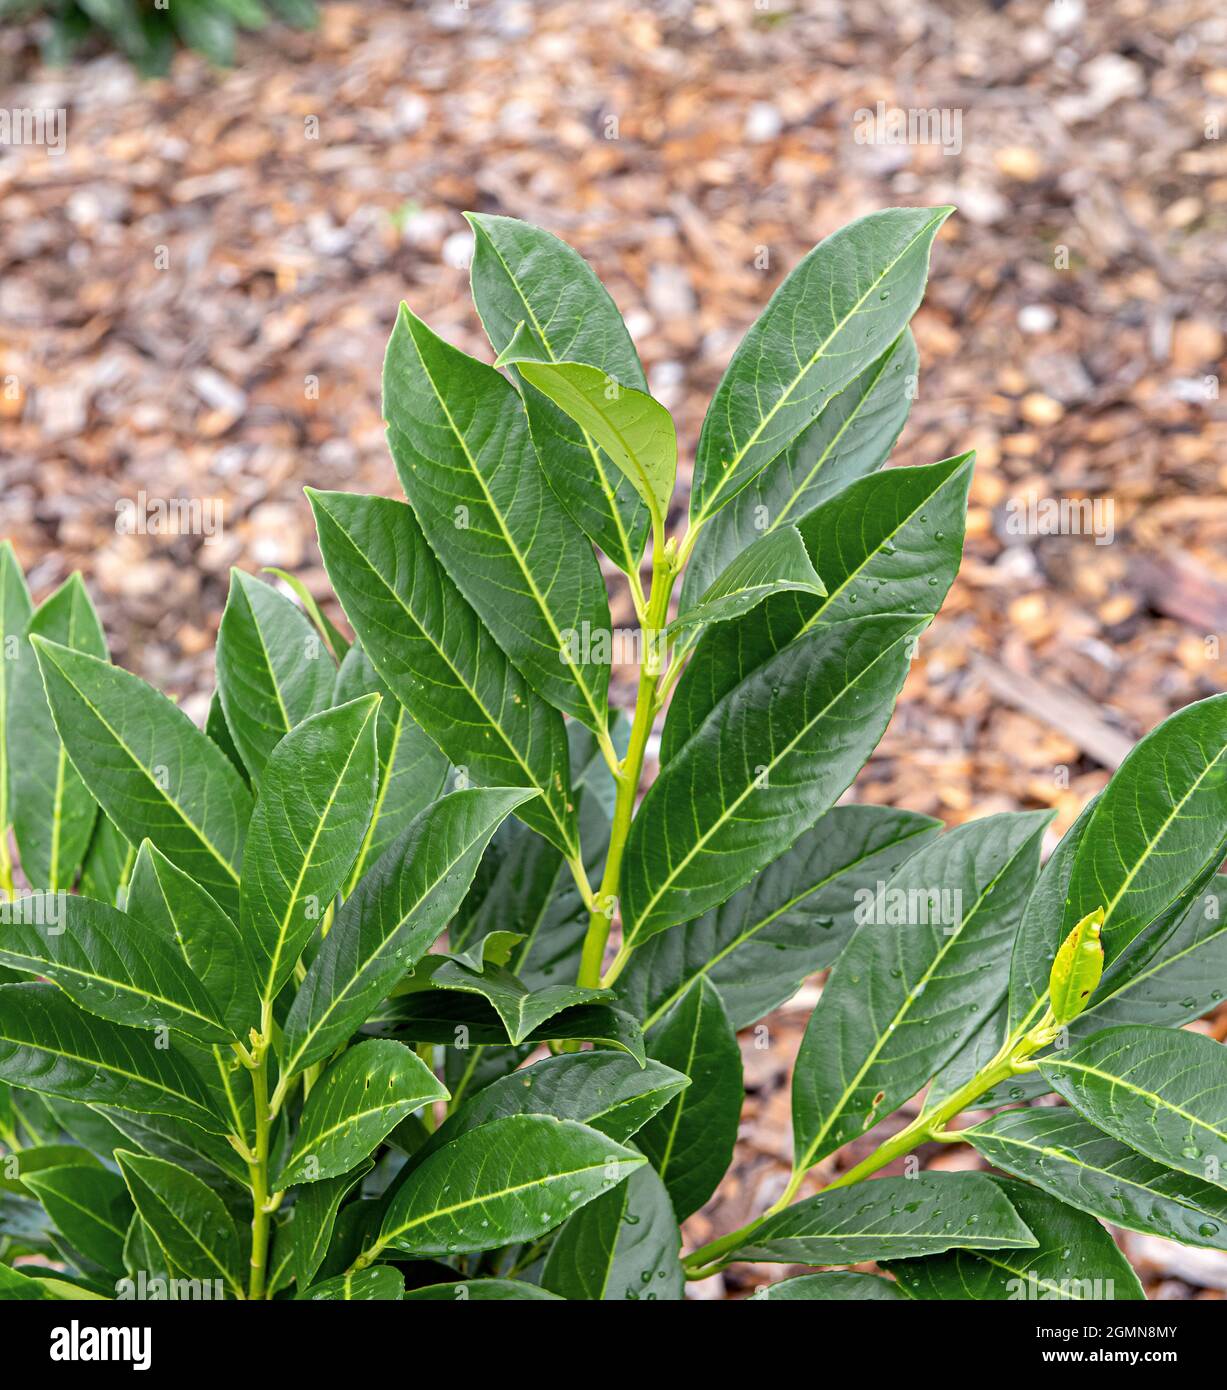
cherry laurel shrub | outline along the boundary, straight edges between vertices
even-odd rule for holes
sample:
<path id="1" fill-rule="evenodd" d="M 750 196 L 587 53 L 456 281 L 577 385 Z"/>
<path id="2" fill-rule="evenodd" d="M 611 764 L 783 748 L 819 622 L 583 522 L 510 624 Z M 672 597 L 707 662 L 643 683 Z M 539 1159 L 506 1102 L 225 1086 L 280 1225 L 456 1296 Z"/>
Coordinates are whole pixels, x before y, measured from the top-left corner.
<path id="1" fill-rule="evenodd" d="M 677 441 L 610 298 L 578 255 L 550 234 L 504 217 L 474 216 L 473 292 L 497 365 L 464 356 L 403 307 L 387 349 L 383 396 L 390 448 L 408 502 L 309 489 L 326 569 L 355 636 L 348 641 L 314 603 L 236 571 L 218 633 L 216 693 L 203 731 L 155 689 L 116 666 L 79 577 L 33 608 L 11 546 L 0 552 L 2 798 L 4 907 L 0 920 L 0 1297 L 680 1300 L 687 1284 L 738 1260 L 826 1268 L 767 1286 L 768 1299 L 1142 1297 L 1139 1283 L 1102 1222 L 1227 1250 L 1227 1058 L 1217 1041 L 1179 1026 L 1212 1008 L 1227 980 L 1222 864 L 1227 836 L 1227 695 L 1183 708 L 1141 742 L 1040 868 L 1047 812 L 999 814 L 947 831 L 920 814 L 840 800 L 883 733 L 919 642 L 959 567 L 972 456 L 883 470 L 916 391 L 916 348 L 909 333 L 945 208 L 880 211 L 821 242 L 785 279 L 732 358 L 702 425 L 684 533 L 668 535 Z M 732 1158 L 744 1089 L 737 1036 L 830 966 L 794 1067 L 794 1172 L 778 1200 L 742 1228 L 683 1255 L 679 1224 L 712 1197 Z M 972 1144 L 996 1171 L 920 1172 L 917 1150 L 930 1143 Z M 629 644 L 640 675 L 632 717 L 610 710 L 610 666 Z M 615 634 L 596 550 L 621 574 L 638 629 Z M 923 1092 L 924 1103 L 854 1164 L 834 1156 Z M 658 776 L 641 798 L 644 762 L 661 717 Z M 901 1158 L 905 1174 L 864 1181 Z"/>

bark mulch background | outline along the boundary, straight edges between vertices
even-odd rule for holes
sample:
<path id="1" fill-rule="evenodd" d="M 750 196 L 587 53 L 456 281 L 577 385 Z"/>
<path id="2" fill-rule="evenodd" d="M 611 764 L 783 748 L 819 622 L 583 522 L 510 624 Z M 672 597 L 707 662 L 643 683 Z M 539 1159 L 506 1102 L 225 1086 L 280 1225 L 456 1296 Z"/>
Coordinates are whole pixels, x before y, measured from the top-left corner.
<path id="1" fill-rule="evenodd" d="M 39 598 L 75 568 L 84 570 L 120 661 L 204 712 L 228 567 L 283 566 L 326 592 L 301 485 L 395 493 L 377 397 L 382 351 L 400 298 L 456 343 L 489 359 L 467 292 L 467 207 L 532 219 L 565 237 L 590 259 L 627 317 L 657 395 L 676 411 L 685 451 L 731 350 L 782 275 L 812 243 L 849 219 L 887 204 L 957 203 L 936 250 L 928 298 L 916 321 L 923 377 L 897 461 L 924 464 L 974 446 L 979 453 L 963 568 L 856 795 L 960 821 L 1008 808 L 1054 806 L 1054 841 L 1132 743 L 1174 708 L 1227 687 L 1227 404 L 1219 396 L 1227 326 L 1227 132 L 1227 16 L 1218 0 L 940 4 L 930 0 L 710 0 L 420 3 L 329 3 L 314 34 L 273 30 L 243 43 L 237 70 L 220 74 L 182 54 L 169 80 L 143 84 L 119 58 L 96 56 L 63 73 L 39 66 L 29 25 L 0 32 L 4 106 L 68 108 L 67 151 L 0 148 L 0 535 L 11 535 Z M 787 1075 L 816 986 L 771 1020 L 771 1046 L 746 1038 L 748 1107 L 737 1167 L 720 1198 L 690 1223 L 695 1241 L 745 1219 L 780 1190 L 790 1154 Z M 1227 1257 L 1124 1238 L 1155 1296 L 1224 1296 Z M 957 112 L 961 147 L 858 142 L 857 112 L 878 105 Z M 224 527 L 213 537 L 120 534 L 116 506 L 147 499 L 220 500 Z M 1024 499 L 1100 499 L 1113 536 L 1016 534 L 1010 520 Z M 711 1298 L 741 1293 L 745 1274 L 697 1288 Z M 931 1163 L 974 1162 L 958 1148 Z"/>

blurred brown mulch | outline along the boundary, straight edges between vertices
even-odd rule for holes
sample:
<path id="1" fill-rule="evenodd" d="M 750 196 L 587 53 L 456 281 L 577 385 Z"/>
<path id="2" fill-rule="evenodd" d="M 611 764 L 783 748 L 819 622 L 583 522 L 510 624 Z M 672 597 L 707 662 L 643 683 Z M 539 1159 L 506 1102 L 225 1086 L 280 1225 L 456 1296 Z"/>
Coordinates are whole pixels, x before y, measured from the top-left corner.
<path id="1" fill-rule="evenodd" d="M 85 571 L 120 660 L 203 711 L 228 565 L 282 565 L 326 591 L 301 485 L 395 492 L 379 416 L 379 361 L 400 298 L 456 343 L 489 358 L 467 294 L 465 207 L 527 217 L 563 235 L 592 260 L 627 317 L 657 394 L 677 413 L 684 447 L 693 447 L 705 402 L 736 342 L 784 273 L 813 242 L 853 217 L 891 203 L 958 203 L 936 252 L 928 300 L 915 322 L 922 363 L 921 391 L 897 459 L 922 464 L 973 447 L 979 452 L 962 574 L 931 633 L 858 795 L 959 820 L 1017 806 L 1055 806 L 1060 834 L 1127 747 L 1172 709 L 1227 686 L 1227 407 L 1219 396 L 1227 323 L 1227 74 L 1227 21 L 1217 0 L 942 4 L 932 0 L 857 0 L 857 4 L 475 0 L 417 5 L 326 3 L 320 31 L 249 40 L 231 74 L 181 54 L 171 80 L 143 85 L 119 59 L 101 56 L 62 74 L 37 67 L 28 28 L 0 34 L 6 105 L 68 108 L 68 150 L 0 149 L 0 534 L 11 535 L 40 597 L 75 567 Z M 788 1159 L 787 1074 L 803 1014 L 772 1019 L 777 1044 L 746 1056 L 752 1095 L 733 1189 L 694 1226 L 727 1228 L 771 1197 Z M 116 501 L 147 496 L 223 499 L 225 534 L 216 538 L 118 535 Z M 1010 534 L 1009 503 L 1026 496 L 1099 498 L 1113 503 L 1114 540 Z M 877 104 L 958 110 L 962 149 L 857 143 L 856 111 Z M 1165 1293 L 1227 1281 L 1186 1265 L 1156 1269 Z"/>

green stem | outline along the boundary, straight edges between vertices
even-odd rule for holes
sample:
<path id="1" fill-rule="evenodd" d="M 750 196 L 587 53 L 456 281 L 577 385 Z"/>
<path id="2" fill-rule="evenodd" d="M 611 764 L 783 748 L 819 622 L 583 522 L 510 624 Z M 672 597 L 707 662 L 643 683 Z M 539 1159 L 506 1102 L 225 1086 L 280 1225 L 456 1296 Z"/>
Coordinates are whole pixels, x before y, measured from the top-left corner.
<path id="1" fill-rule="evenodd" d="M 251 1231 L 252 1243 L 248 1297 L 256 1301 L 264 1298 L 269 1247 L 270 1217 L 268 1182 L 268 1167 L 271 1120 L 268 1091 L 267 1066 L 267 1040 L 271 1032 L 271 1010 L 266 1008 L 256 1063 L 251 1073 L 255 1118 L 254 1162 L 248 1168 L 253 1207 Z"/>

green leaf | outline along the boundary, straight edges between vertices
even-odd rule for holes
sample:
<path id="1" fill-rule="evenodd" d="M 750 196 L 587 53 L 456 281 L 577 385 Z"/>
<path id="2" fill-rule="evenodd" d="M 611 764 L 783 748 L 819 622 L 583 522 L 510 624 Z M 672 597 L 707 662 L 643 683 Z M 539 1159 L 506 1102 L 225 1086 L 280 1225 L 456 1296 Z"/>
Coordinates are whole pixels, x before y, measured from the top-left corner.
<path id="1" fill-rule="evenodd" d="M 71 889 L 87 850 L 97 814 L 97 803 L 70 759 L 55 725 L 29 643 L 19 648 L 12 690 L 12 727 L 9 740 L 13 825 L 24 874 L 32 886 L 58 891 Z M 31 615 L 26 636 L 50 640 L 104 661 L 109 657 L 101 625 L 79 574 L 74 574 Z"/>
<path id="2" fill-rule="evenodd" d="M 572 1212 L 617 1184 L 646 1162 L 641 1156 L 581 1123 L 538 1115 L 514 1115 L 497 1119 L 464 1134 L 430 1156 L 398 1194 L 385 1215 L 379 1238 L 380 1245 L 418 1256 L 463 1253 L 536 1238 L 560 1223 Z"/>
<path id="3" fill-rule="evenodd" d="M 82 896 L 116 905 L 135 864 L 136 849 L 105 814 L 100 813 L 96 819 L 94 832 L 82 869 L 79 890 Z"/>
<path id="4" fill-rule="evenodd" d="M 1008 951 L 1037 872 L 1041 838 L 1052 813 L 1004 813 L 962 825 L 923 848 L 858 905 L 858 926 L 837 964 L 810 1019 L 793 1074 L 793 1112 L 796 1165 L 801 1171 L 866 1131 L 916 1093 L 956 1053 L 971 1034 L 975 1017 L 989 1017 L 1007 986 Z"/>
<path id="5" fill-rule="evenodd" d="M 216 1134 L 208 1132 L 196 1125 L 162 1114 L 136 1113 L 100 1104 L 97 1112 L 118 1134 L 105 1155 L 109 1161 L 114 1148 L 132 1145 L 192 1173 L 220 1193 L 233 1198 L 238 1191 L 245 1190 L 249 1181 L 248 1169 L 230 1143 L 220 1136 L 225 1126 L 215 1125 Z M 206 1089 L 210 1090 L 215 1110 L 220 1114 L 229 1114 L 236 1127 L 250 1134 L 253 1125 L 243 1112 L 251 1106 L 235 1106 L 239 1113 L 234 1115 L 217 1085 L 210 1088 L 206 1077 Z M 202 1071 L 206 1063 L 202 1057 L 200 1064 Z"/>
<path id="6" fill-rule="evenodd" d="M 408 1291 L 405 1295 L 405 1301 L 442 1301 L 457 1302 L 474 1300 L 483 1301 L 560 1301 L 557 1296 L 538 1286 L 521 1281 L 506 1279 L 477 1279 L 428 1286 Z"/>
<path id="7" fill-rule="evenodd" d="M 1220 1187 L 1154 1162 L 1096 1128 L 1074 1112 L 1061 1106 L 1004 1111 L 960 1133 L 989 1163 L 1017 1177 L 1028 1180 L 1061 1201 L 1115 1225 L 1196 1246 L 1227 1250 L 1227 1193 Z"/>
<path id="8" fill-rule="evenodd" d="M 34 1190 L 25 1181 L 32 1175 L 48 1169 L 72 1166 L 101 1170 L 102 1166 L 95 1156 L 87 1151 L 70 1144 L 48 1143 L 25 1147 L 6 1155 L 4 1165 L 0 1169 L 0 1191 L 6 1191 L 18 1196 L 30 1196 Z"/>
<path id="9" fill-rule="evenodd" d="M 819 599 L 827 592 L 811 562 L 800 532 L 793 526 L 772 531 L 747 547 L 717 578 L 694 607 L 685 610 L 667 629 L 671 637 L 683 633 L 690 637 L 695 629 L 742 616 L 773 595 L 796 591 Z"/>
<path id="10" fill-rule="evenodd" d="M 681 609 L 687 610 L 749 544 L 783 526 L 795 525 L 822 503 L 885 462 L 906 421 L 918 376 L 917 350 L 910 331 L 905 331 L 878 359 L 838 394 L 777 458 L 704 525 L 683 577 Z"/>
<path id="11" fill-rule="evenodd" d="M 163 1026 L 205 1042 L 227 1042 L 233 1035 L 223 1022 L 217 1005 L 174 946 L 144 930 L 138 921 L 107 905 L 74 895 L 36 893 L 0 904 L 0 963 L 51 980 L 82 1008 L 105 1019 L 150 1030 Z"/>
<path id="12" fill-rule="evenodd" d="M 28 1176 L 26 1183 L 34 1192 L 61 1234 L 80 1253 L 108 1272 L 122 1274 L 124 1242 L 134 1209 L 122 1179 L 116 1174 L 104 1169 L 72 1165 L 44 1169 Z"/>
<path id="13" fill-rule="evenodd" d="M 273 575 L 289 587 L 298 599 L 338 663 L 342 661 L 352 645 L 322 611 L 310 591 L 301 579 L 288 571 L 272 566 L 264 566 L 262 572 Z"/>
<path id="14" fill-rule="evenodd" d="M 294 1184 L 342 1176 L 370 1154 L 402 1119 L 430 1101 L 448 1099 L 448 1092 L 410 1048 L 389 1039 L 369 1039 L 349 1049 L 329 1067 L 311 1091 L 304 1108 L 291 1154 L 273 1186 L 276 1191 Z"/>
<path id="15" fill-rule="evenodd" d="M 570 1217 L 554 1239 L 541 1276 L 543 1287 L 566 1299 L 595 1301 L 658 1300 L 682 1300 L 686 1283 L 680 1259 L 681 1236 L 666 1188 L 655 1172 L 646 1165 L 611 1191 L 601 1195 Z"/>
<path id="16" fill-rule="evenodd" d="M 422 811 L 377 862 L 343 904 L 297 992 L 284 1027 L 282 1067 L 287 1076 L 327 1056 L 366 1019 L 375 1006 L 416 962 L 442 931 L 467 890 L 488 841 L 503 819 L 532 794 L 517 788 L 459 790 Z"/>
<path id="17" fill-rule="evenodd" d="M 632 388 L 601 369 L 573 361 L 549 363 L 518 354 L 519 335 L 498 358 L 497 366 L 514 365 L 523 379 L 551 400 L 596 444 L 631 482 L 648 509 L 654 525 L 662 534 L 678 472 L 676 431 L 669 412 L 645 391 Z"/>
<path id="18" fill-rule="evenodd" d="M 842 1271 L 799 1276 L 759 1288 L 749 1301 L 899 1301 L 907 1298 L 896 1283 L 871 1275 Z"/>
<path id="19" fill-rule="evenodd" d="M 0 985 L 0 1080 L 65 1099 L 175 1116 L 218 1135 L 227 1132 L 199 1075 L 178 1049 L 159 1050 L 147 1032 L 118 1025 L 85 1013 L 55 987 L 38 984 Z"/>
<path id="20" fill-rule="evenodd" d="M 709 407 L 698 442 L 690 513 L 692 525 L 704 522 L 791 445 L 831 400 L 878 359 L 899 336 L 922 298 L 932 241 L 953 208 L 890 208 L 850 223 L 816 246 L 785 279 L 734 354 Z"/>
<path id="21" fill-rule="evenodd" d="M 236 1298 L 244 1295 L 239 1234 L 230 1215 L 217 1195 L 192 1174 L 154 1157 L 120 1149 L 114 1154 L 136 1207 L 172 1272 L 177 1271 L 191 1279 L 220 1280 Z"/>
<path id="22" fill-rule="evenodd" d="M 348 1272 L 324 1281 L 298 1295 L 298 1300 L 325 1301 L 400 1301 L 404 1291 L 404 1275 L 391 1265 L 376 1265 L 356 1272 Z"/>
<path id="23" fill-rule="evenodd" d="M 140 846 L 124 903 L 130 918 L 157 932 L 166 945 L 182 958 L 212 1000 L 230 1038 L 243 1038 L 260 1023 L 260 1008 L 253 960 L 237 927 L 210 895 L 145 839 Z"/>
<path id="24" fill-rule="evenodd" d="M 327 571 L 349 618 L 382 679 L 455 766 L 466 768 L 471 779 L 485 786 L 525 786 L 540 792 L 540 801 L 525 805 L 519 815 L 566 854 L 578 853 L 570 787 L 569 755 L 564 723 L 557 711 L 537 699 L 436 561 L 409 507 L 391 500 L 309 491 Z"/>
<path id="25" fill-rule="evenodd" d="M 306 1185 L 297 1195 L 293 1206 L 290 1230 L 291 1254 L 295 1279 L 299 1289 L 306 1289 L 325 1258 L 335 1226 L 338 1211 L 342 1203 L 374 1166 L 373 1160 L 367 1159 L 349 1172 L 337 1177 Z"/>
<path id="26" fill-rule="evenodd" d="M 1134 747 L 1097 801 L 1073 862 L 1061 931 L 1062 938 L 1077 921 L 1099 906 L 1104 908 L 1103 941 L 1106 962 L 1110 964 L 1203 870 L 1215 868 L 1222 861 L 1227 833 L 1227 694 L 1194 703 L 1172 715 Z"/>
<path id="27" fill-rule="evenodd" d="M 887 1177 L 849 1187 L 829 1189 L 774 1214 L 726 1258 L 736 1260 L 827 1265 L 857 1264 L 868 1260 L 905 1259 L 942 1252 L 955 1247 L 982 1250 L 1035 1246 L 1036 1239 L 1001 1189 L 983 1174 L 922 1172 L 912 1177 Z"/>
<path id="28" fill-rule="evenodd" d="M 875 805 L 836 806 L 787 851 L 726 902 L 693 921 L 656 935 L 631 955 L 616 990 L 649 1031 L 699 977 L 704 975 L 718 988 L 735 1030 L 747 1027 L 788 999 L 808 976 L 831 965 L 848 942 L 859 890 L 872 888 L 938 832 L 941 823 L 924 816 Z"/>
<path id="29" fill-rule="evenodd" d="M 266 766 L 246 843 L 241 890 L 240 926 L 256 960 L 260 998 L 267 1004 L 278 994 L 349 871 L 368 827 L 374 796 L 375 752 L 374 722 L 379 696 L 367 696 L 306 719 L 282 740 Z"/>
<path id="30" fill-rule="evenodd" d="M 235 744 L 228 726 L 218 691 L 215 688 L 211 697 L 205 724 L 205 733 L 214 744 L 222 750 L 246 786 L 250 787 L 250 775 Z"/>
<path id="31" fill-rule="evenodd" d="M 218 688 L 226 724 L 249 772 L 258 780 L 277 744 L 294 726 L 328 707 L 337 671 L 311 622 L 295 604 L 269 586 L 235 568 L 232 572 L 229 596 L 219 627 L 216 652 Z"/>
<path id="32" fill-rule="evenodd" d="M 1050 1003 L 1055 1023 L 1065 1025 L 1086 1009 L 1089 999 L 1098 985 L 1103 971 L 1103 950 L 1101 940 L 1103 909 L 1098 908 L 1077 923 L 1058 950 L 1051 972 L 1049 990 Z"/>
<path id="33" fill-rule="evenodd" d="M 1108 1028 L 1062 1052 L 1042 1058 L 1039 1067 L 1051 1086 L 1097 1127 L 1159 1163 L 1227 1187 L 1227 1055 L 1221 1044 L 1206 1036 L 1183 1031 L 1138 1025 Z"/>
<path id="34" fill-rule="evenodd" d="M 961 556 L 973 455 L 965 454 L 927 466 L 890 469 L 855 482 L 801 520 L 797 528 L 828 593 L 822 598 L 795 592 L 770 596 L 752 613 L 709 630 L 702 637 L 673 695 L 662 738 L 662 761 L 671 761 L 722 698 L 773 658 L 790 643 L 820 627 L 883 614 L 910 615 L 916 624 L 937 612 L 957 572 Z"/>
<path id="35" fill-rule="evenodd" d="M 9 861 L 8 835 L 13 813 L 10 741 L 16 746 L 16 734 L 12 731 L 15 721 L 13 706 L 22 657 L 33 666 L 32 655 L 23 641 L 33 610 L 30 594 L 11 542 L 7 539 L 0 542 L 0 865 L 7 881 L 10 870 Z"/>
<path id="36" fill-rule="evenodd" d="M 608 631 L 611 622 L 605 590 L 591 545 L 558 500 L 537 460 L 519 394 L 500 373 L 451 347 L 402 306 L 385 358 L 383 407 L 391 451 L 403 487 L 425 535 L 454 582 L 515 665 L 549 704 L 600 731 L 607 726 L 609 665 L 575 658 L 584 631 Z"/>
<path id="37" fill-rule="evenodd" d="M 453 960 L 446 960 L 430 975 L 431 983 L 436 988 L 480 995 L 489 1001 L 503 1022 L 510 1042 L 517 1045 L 537 1031 L 553 1016 L 573 1006 L 600 1003 L 614 998 L 613 991 L 559 984 L 533 990 L 523 984 L 514 974 L 500 966 L 491 966 L 478 973 L 467 969 Z"/>
<path id="38" fill-rule="evenodd" d="M 976 1253 L 965 1249 L 931 1259 L 908 1260 L 887 1266 L 905 1292 L 913 1298 L 940 1300 L 1139 1300 L 1145 1297 L 1136 1275 L 1106 1230 L 1090 1217 L 1054 1200 L 1044 1193 L 1014 1181 L 982 1178 L 978 1181 L 991 1182 L 1012 1204 L 1035 1238 L 1027 1247 Z"/>
<path id="39" fill-rule="evenodd" d="M 533 338 L 540 361 L 570 360 L 598 368 L 633 390 L 647 391 L 647 384 L 634 347 L 614 303 L 584 260 L 568 245 L 546 231 L 511 218 L 468 213 L 475 234 L 471 275 L 473 296 L 491 345 L 500 353 L 507 349 L 520 326 Z M 550 483 L 578 525 L 624 573 L 636 573 L 648 527 L 648 513 L 629 479 L 614 465 L 591 438 L 547 398 L 530 386 L 523 393 L 532 439 Z"/>
<path id="40" fill-rule="evenodd" d="M 716 906 L 783 853 L 830 808 L 858 772 L 883 733 L 909 666 L 910 642 L 918 627 L 912 618 L 874 618 L 814 629 L 763 665 L 719 702 L 683 749 L 665 767 L 646 795 L 629 833 L 622 877 L 624 950 L 640 944 L 654 934 Z"/>
<path id="41" fill-rule="evenodd" d="M 377 786 L 375 804 L 368 830 L 348 880 L 346 895 L 351 892 L 367 866 L 373 864 L 419 812 L 442 796 L 448 775 L 448 760 L 382 681 L 359 642 L 349 648 L 338 675 L 331 703 L 338 706 L 369 692 L 382 695 L 376 724 Z"/>
<path id="42" fill-rule="evenodd" d="M 105 662 L 35 637 L 33 641 L 56 725 L 74 764 L 96 799 L 120 831 L 135 844 L 149 837 L 173 863 L 188 873 L 234 917 L 238 908 L 238 867 L 251 808 L 250 795 L 223 752 L 170 701 L 136 677 Z"/>
<path id="43" fill-rule="evenodd" d="M 719 993 L 705 976 L 692 985 L 657 1028 L 649 1041 L 649 1056 L 690 1078 L 690 1084 L 639 1131 L 637 1142 L 663 1180 L 680 1221 L 705 1204 L 730 1166 L 744 1098 L 740 1049 Z"/>
<path id="44" fill-rule="evenodd" d="M 0 1301 L 55 1301 L 57 1296 L 47 1285 L 46 1281 L 29 1277 L 19 1271 L 0 1263 Z"/>

